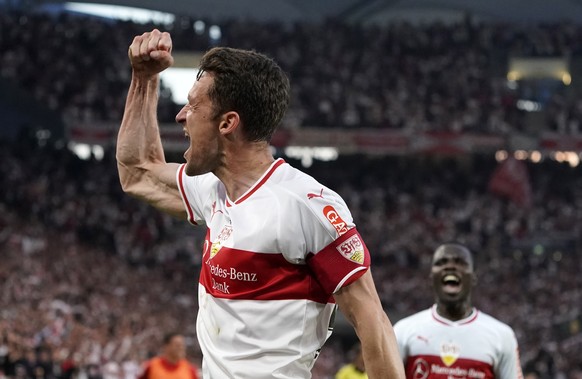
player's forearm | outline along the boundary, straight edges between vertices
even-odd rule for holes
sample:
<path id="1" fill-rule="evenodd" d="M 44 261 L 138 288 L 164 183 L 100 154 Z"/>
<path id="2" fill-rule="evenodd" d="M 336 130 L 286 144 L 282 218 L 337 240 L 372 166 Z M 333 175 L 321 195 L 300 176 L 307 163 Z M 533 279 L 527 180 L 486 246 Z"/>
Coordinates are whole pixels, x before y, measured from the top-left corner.
<path id="1" fill-rule="evenodd" d="M 137 166 L 146 162 L 161 162 L 165 161 L 159 130 L 157 119 L 157 111 L 159 79 L 158 75 L 149 77 L 140 77 L 133 75 L 127 97 L 124 114 L 118 135 L 117 146 L 117 161 L 128 166 Z"/>
<path id="2" fill-rule="evenodd" d="M 151 162 L 165 162 L 157 119 L 157 110 L 159 80 L 158 75 L 149 77 L 138 77 L 133 75 L 127 97 L 123 119 L 118 134 L 116 155 L 121 183 L 124 188 L 128 187 L 139 178 L 144 168 Z"/>
<path id="3" fill-rule="evenodd" d="M 353 326 L 361 343 L 366 371 L 370 379 L 405 379 L 404 367 L 401 359 L 392 325 L 383 309 L 374 284 L 370 270 L 353 283 L 337 292 L 334 296 L 342 312 Z"/>
<path id="4" fill-rule="evenodd" d="M 384 313 L 377 315 L 375 322 L 368 325 L 360 325 L 356 331 L 361 342 L 366 371 L 369 379 L 405 379 L 404 369 L 391 324 Z"/>

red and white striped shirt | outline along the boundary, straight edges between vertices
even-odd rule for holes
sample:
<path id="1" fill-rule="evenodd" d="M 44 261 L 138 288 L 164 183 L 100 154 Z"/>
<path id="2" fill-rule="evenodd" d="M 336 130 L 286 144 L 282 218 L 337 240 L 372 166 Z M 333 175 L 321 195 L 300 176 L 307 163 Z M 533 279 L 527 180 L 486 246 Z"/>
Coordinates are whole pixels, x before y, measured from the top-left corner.
<path id="1" fill-rule="evenodd" d="M 369 267 L 370 259 L 366 246 L 356 230 L 350 212 L 341 197 L 306 174 L 278 158 L 252 188 L 238 199 L 228 199 L 224 185 L 212 174 L 190 177 L 184 174 L 184 166 L 179 167 L 177 181 L 192 224 L 206 224 L 207 228 L 199 286 L 199 310 L 197 322 L 197 332 L 203 355 L 203 377 L 208 378 L 308 378 L 320 349 L 331 333 L 330 323 L 335 309 L 333 293 L 362 276 Z"/>
<path id="2" fill-rule="evenodd" d="M 509 326 L 490 316 L 476 309 L 465 319 L 452 321 L 438 315 L 435 306 L 398 321 L 394 326 L 400 353 L 404 361 L 407 379 L 454 379 L 458 378 L 477 379 L 522 379 L 517 340 L 513 331 Z"/>

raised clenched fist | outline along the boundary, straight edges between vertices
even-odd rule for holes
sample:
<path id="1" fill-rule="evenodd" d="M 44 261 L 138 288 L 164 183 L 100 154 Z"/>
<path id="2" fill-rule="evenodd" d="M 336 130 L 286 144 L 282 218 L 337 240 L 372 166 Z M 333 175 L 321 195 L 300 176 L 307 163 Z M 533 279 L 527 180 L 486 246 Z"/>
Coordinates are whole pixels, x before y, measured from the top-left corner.
<path id="1" fill-rule="evenodd" d="M 128 50 L 128 54 L 133 70 L 136 75 L 151 76 L 155 75 L 169 67 L 173 64 L 173 58 L 171 54 L 172 48 L 172 41 L 169 33 L 155 29 L 150 32 L 147 32 L 135 37 Z"/>

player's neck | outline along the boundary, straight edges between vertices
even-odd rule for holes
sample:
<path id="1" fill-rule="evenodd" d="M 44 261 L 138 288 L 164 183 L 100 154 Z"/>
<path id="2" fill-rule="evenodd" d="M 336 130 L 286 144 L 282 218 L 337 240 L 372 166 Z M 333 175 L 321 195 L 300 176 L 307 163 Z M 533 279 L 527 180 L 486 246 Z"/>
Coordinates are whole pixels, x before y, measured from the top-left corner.
<path id="1" fill-rule="evenodd" d="M 239 198 L 259 180 L 273 163 L 274 159 L 267 145 L 252 145 L 246 149 L 228 154 L 225 156 L 226 164 L 219 168 L 215 173 L 225 186 L 228 196 L 231 200 L 235 201 Z"/>
<path id="2" fill-rule="evenodd" d="M 436 311 L 440 316 L 444 318 L 452 321 L 456 321 L 464 319 L 468 317 L 473 311 L 473 307 L 470 302 L 463 302 L 459 303 L 437 303 Z"/>

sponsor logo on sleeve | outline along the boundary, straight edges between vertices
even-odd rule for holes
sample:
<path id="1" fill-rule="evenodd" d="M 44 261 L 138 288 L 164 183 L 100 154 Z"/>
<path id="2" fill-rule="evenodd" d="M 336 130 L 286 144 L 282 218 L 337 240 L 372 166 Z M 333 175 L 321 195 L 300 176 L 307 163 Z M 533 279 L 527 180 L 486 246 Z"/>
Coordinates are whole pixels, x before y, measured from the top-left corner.
<path id="1" fill-rule="evenodd" d="M 356 234 L 340 244 L 335 248 L 340 252 L 342 256 L 349 260 L 359 264 L 364 264 L 364 246 L 359 236 Z"/>
<path id="2" fill-rule="evenodd" d="M 326 218 L 332 225 L 336 230 L 340 236 L 344 234 L 349 230 L 346 223 L 340 216 L 333 206 L 329 205 L 323 208 L 323 213 Z"/>

